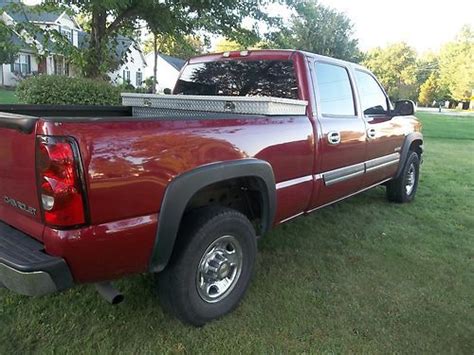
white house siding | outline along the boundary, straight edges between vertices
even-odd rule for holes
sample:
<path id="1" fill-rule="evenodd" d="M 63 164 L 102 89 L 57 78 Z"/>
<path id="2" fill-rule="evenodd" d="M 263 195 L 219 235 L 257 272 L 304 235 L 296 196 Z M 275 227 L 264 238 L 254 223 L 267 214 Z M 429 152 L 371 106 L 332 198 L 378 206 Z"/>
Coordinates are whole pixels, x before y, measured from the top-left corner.
<path id="1" fill-rule="evenodd" d="M 157 71 L 157 92 L 163 92 L 167 88 L 173 90 L 179 75 L 179 71 L 160 56 L 158 56 Z M 145 58 L 148 65 L 145 69 L 145 78 L 149 78 L 154 76 L 154 53 L 149 53 Z"/>
<path id="2" fill-rule="evenodd" d="M 18 82 L 18 78 L 15 74 L 11 72 L 11 64 L 3 64 L 2 66 L 1 64 L 2 73 L 0 76 L 0 85 L 5 86 L 16 86 Z M 31 73 L 34 73 L 38 71 L 38 61 L 36 57 L 31 53 L 23 52 L 23 51 L 18 54 L 30 55 L 31 61 Z"/>
<path id="3" fill-rule="evenodd" d="M 108 75 L 113 83 L 118 85 L 126 82 L 126 78 L 123 77 L 124 70 L 130 73 L 130 84 L 136 87 L 141 87 L 146 77 L 145 74 L 147 68 L 147 64 L 144 60 L 143 55 L 133 45 L 127 55 L 126 60 L 122 66 L 118 70 Z M 142 73 L 142 83 L 139 85 L 137 85 L 137 73 Z"/>

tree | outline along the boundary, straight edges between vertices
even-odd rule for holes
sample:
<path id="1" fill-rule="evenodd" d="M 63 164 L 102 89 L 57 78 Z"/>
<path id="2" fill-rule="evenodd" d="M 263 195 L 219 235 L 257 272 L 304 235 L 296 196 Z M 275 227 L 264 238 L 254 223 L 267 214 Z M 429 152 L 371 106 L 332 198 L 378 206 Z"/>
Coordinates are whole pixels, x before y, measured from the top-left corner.
<path id="1" fill-rule="evenodd" d="M 91 0 L 87 1 L 67 0 L 53 0 L 48 2 L 48 7 L 52 4 L 65 8 L 74 9 L 79 13 L 83 14 L 83 19 L 90 22 L 90 38 L 84 57 L 84 74 L 88 77 L 99 77 L 109 70 L 104 70 L 104 64 L 113 65 L 112 57 L 110 53 L 110 43 L 125 31 L 129 31 L 137 28 L 141 21 L 146 21 L 152 33 L 159 35 L 185 35 L 200 30 L 204 30 L 212 33 L 223 34 L 232 39 L 247 42 L 258 41 L 258 33 L 254 30 L 243 29 L 241 25 L 244 18 L 251 18 L 259 20 L 270 21 L 271 19 L 263 10 L 270 0 L 257 1 L 251 0 L 222 0 L 218 2 L 210 0 Z"/>
<path id="2" fill-rule="evenodd" d="M 361 53 L 358 48 L 358 40 L 353 38 L 353 26 L 350 19 L 342 13 L 331 8 L 317 3 L 313 0 L 304 0 L 295 2 L 294 7 L 296 14 L 292 16 L 288 27 L 280 30 L 270 35 L 271 46 L 282 48 L 291 48 L 308 51 L 319 54 L 356 62 L 361 59 Z"/>
<path id="3" fill-rule="evenodd" d="M 4 10 L 0 9 L 0 65 L 6 63 L 11 63 L 16 57 L 20 48 L 12 41 L 12 37 L 14 33 L 11 28 L 2 22 L 1 17 Z"/>
<path id="4" fill-rule="evenodd" d="M 232 51 L 243 50 L 245 49 L 242 45 L 235 41 L 222 37 L 216 43 L 214 49 L 215 52 L 225 52 Z"/>
<path id="5" fill-rule="evenodd" d="M 402 42 L 390 45 L 385 48 L 377 48 L 367 53 L 363 62 L 377 77 L 385 88 L 390 97 L 394 100 L 401 99 L 411 99 L 416 100 L 418 95 L 417 74 L 417 55 L 414 49 Z"/>
<path id="6" fill-rule="evenodd" d="M 204 51 L 204 45 L 200 38 L 189 35 L 185 36 L 179 35 L 162 34 L 153 32 L 153 26 L 150 26 L 152 33 L 144 42 L 144 51 L 146 54 L 150 53 L 154 53 L 154 61 L 152 83 L 152 92 L 156 93 L 158 54 L 162 53 L 184 59 L 188 59 Z"/>
<path id="7" fill-rule="evenodd" d="M 440 85 L 446 88 L 450 93 L 453 99 L 457 101 L 465 101 L 470 99 L 474 85 L 474 31 L 471 27 L 466 25 L 462 28 L 455 41 L 448 43 L 441 48 L 439 59 L 439 77 Z"/>
<path id="8" fill-rule="evenodd" d="M 421 105 L 428 106 L 432 106 L 433 102 L 441 99 L 440 91 L 439 80 L 437 73 L 432 73 L 425 82 L 421 85 L 418 100 Z"/>
<path id="9" fill-rule="evenodd" d="M 159 51 L 164 54 L 184 59 L 188 59 L 199 54 L 203 53 L 205 49 L 203 41 L 199 37 L 190 35 L 183 36 L 167 35 L 157 35 L 157 43 L 159 47 Z M 154 51 L 154 35 L 152 34 L 144 41 L 143 45 L 144 53 L 148 54 Z"/>

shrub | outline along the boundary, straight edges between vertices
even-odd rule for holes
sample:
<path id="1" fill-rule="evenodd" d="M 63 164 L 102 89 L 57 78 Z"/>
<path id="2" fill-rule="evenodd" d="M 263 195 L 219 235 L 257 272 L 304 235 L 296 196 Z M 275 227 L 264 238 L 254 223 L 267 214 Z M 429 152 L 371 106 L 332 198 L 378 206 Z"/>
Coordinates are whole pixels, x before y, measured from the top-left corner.
<path id="1" fill-rule="evenodd" d="M 120 93 L 120 89 L 107 82 L 81 78 L 73 78 L 64 76 L 48 75 L 39 75 L 21 81 L 17 87 L 17 95 L 20 101 L 29 104 L 84 105 L 120 105 L 121 101 Z"/>
<path id="2" fill-rule="evenodd" d="M 118 87 L 122 93 L 150 93 L 152 92 L 151 89 L 150 89 L 146 87 L 140 87 L 136 88 L 132 85 L 128 83 L 126 84 L 122 84 L 118 85 Z"/>

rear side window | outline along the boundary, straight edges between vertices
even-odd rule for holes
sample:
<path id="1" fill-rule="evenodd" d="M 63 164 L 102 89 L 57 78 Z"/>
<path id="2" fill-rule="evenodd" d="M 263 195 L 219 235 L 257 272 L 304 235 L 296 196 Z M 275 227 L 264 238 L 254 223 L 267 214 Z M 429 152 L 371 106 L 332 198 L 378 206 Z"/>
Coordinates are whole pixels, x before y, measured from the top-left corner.
<path id="1" fill-rule="evenodd" d="M 269 96 L 283 98 L 298 99 L 298 87 L 293 62 L 289 61 L 263 60 L 256 61 L 242 60 L 227 60 L 214 62 L 193 64 L 186 66 L 178 81 L 174 92 L 175 94 L 192 95 L 235 96 Z"/>
<path id="2" fill-rule="evenodd" d="M 356 70 L 355 73 L 357 83 L 359 91 L 362 108 L 364 115 L 382 115 L 387 114 L 388 108 L 387 103 L 387 99 L 384 93 L 379 85 L 372 75 L 362 71 Z"/>
<path id="3" fill-rule="evenodd" d="M 320 108 L 322 115 L 339 116 L 355 116 L 356 114 L 354 102 L 353 92 L 348 72 L 344 67 L 325 63 L 317 62 L 316 65 L 316 76 L 320 97 Z"/>

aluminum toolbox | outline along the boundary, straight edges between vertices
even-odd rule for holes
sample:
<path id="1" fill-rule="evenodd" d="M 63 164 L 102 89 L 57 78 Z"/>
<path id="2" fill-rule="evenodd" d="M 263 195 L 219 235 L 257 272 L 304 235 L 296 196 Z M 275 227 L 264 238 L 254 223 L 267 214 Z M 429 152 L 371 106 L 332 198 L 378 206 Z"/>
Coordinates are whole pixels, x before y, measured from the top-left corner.
<path id="1" fill-rule="evenodd" d="M 182 95 L 160 95 L 150 94 L 122 93 L 122 104 L 126 106 L 132 106 L 134 109 L 134 115 L 142 116 L 152 116 L 154 111 L 168 111 L 176 113 L 177 111 L 196 112 L 235 113 L 242 114 L 265 115 L 306 115 L 307 101 L 270 97 L 244 97 L 222 96 L 204 96 Z"/>

